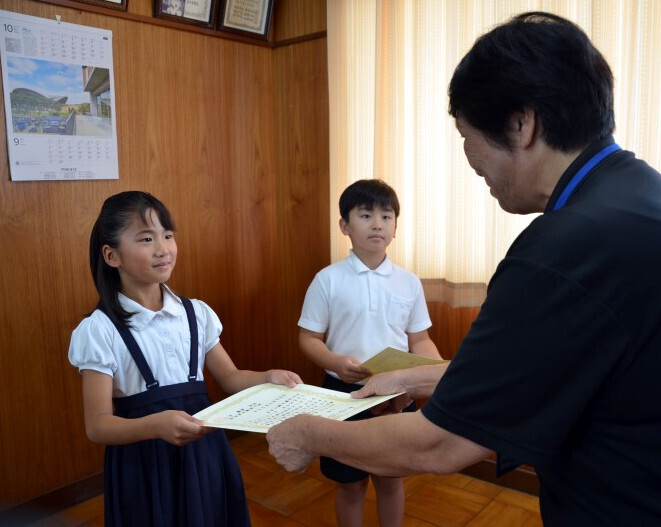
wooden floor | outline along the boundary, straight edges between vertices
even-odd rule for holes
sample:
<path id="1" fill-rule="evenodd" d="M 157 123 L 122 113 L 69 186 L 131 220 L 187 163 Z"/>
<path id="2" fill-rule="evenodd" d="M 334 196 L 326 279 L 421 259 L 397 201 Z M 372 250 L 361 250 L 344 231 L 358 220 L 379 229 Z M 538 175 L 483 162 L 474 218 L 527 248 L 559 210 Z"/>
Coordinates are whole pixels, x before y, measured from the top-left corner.
<path id="1" fill-rule="evenodd" d="M 423 475 L 405 478 L 406 510 L 404 527 L 529 527 L 542 526 L 537 497 L 492 484 L 461 474 L 446 476 Z M 232 439 L 231 443 L 241 466 L 254 527 L 335 527 L 334 506 L 334 484 L 320 474 L 317 462 L 303 474 L 289 474 L 278 466 L 268 452 L 264 434 L 246 434 Z M 33 524 L 27 527 L 103 527 L 103 497 L 99 496 Z M 378 526 L 374 491 L 370 485 L 365 507 L 365 526 Z"/>

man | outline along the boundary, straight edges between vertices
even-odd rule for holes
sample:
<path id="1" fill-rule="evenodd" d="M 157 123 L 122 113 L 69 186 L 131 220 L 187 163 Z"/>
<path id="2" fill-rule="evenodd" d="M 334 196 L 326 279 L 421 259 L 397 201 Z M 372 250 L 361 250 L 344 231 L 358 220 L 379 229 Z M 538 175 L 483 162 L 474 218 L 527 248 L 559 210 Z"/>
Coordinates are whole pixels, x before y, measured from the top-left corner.
<path id="1" fill-rule="evenodd" d="M 501 458 L 535 466 L 540 480 L 540 504 L 543 521 L 547 526 L 661 525 L 661 303 L 661 175 L 614 143 L 613 76 L 606 62 L 581 29 L 565 19 L 545 13 L 525 13 L 483 35 L 458 65 L 449 86 L 450 112 L 463 139 L 467 160 L 505 211 L 520 214 L 543 212 L 515 241 L 490 282 L 486 300 L 450 366 L 415 369 L 378 376 L 356 395 L 407 391 L 410 398 L 431 395 L 429 402 L 417 413 L 390 415 L 356 424 L 300 415 L 271 429 L 267 436 L 273 456 L 289 470 L 302 470 L 319 454 L 380 474 L 398 476 L 425 472 L 448 473 L 463 469 L 497 451 Z"/>

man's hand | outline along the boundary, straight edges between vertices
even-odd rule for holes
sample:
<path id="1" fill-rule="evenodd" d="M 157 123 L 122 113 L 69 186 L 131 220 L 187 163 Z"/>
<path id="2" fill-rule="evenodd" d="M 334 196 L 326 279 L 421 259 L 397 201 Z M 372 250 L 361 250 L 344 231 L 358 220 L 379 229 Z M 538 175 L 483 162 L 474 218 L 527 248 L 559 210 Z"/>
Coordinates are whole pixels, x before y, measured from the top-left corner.
<path id="1" fill-rule="evenodd" d="M 286 420 L 281 423 L 270 428 L 266 436 L 269 446 L 269 452 L 283 468 L 290 472 L 303 472 L 317 456 L 306 447 L 306 432 L 310 426 L 314 416 L 302 414 Z"/>
<path id="2" fill-rule="evenodd" d="M 375 395 L 387 395 L 404 392 L 403 394 L 371 409 L 372 413 L 379 415 L 394 413 L 398 413 L 410 405 L 414 398 L 408 393 L 406 384 L 402 382 L 401 370 L 397 370 L 376 375 L 370 378 L 367 382 L 364 387 L 357 391 L 351 393 L 352 397 L 357 399 L 369 397 Z"/>
<path id="3" fill-rule="evenodd" d="M 364 387 L 351 394 L 353 398 L 363 398 L 375 395 L 388 395 L 398 393 L 405 393 L 410 397 L 408 401 L 430 397 L 436 386 L 451 363 L 447 362 L 436 365 L 427 365 L 381 373 L 368 379 Z M 405 401 L 399 397 L 393 400 L 396 408 L 401 406 Z"/>

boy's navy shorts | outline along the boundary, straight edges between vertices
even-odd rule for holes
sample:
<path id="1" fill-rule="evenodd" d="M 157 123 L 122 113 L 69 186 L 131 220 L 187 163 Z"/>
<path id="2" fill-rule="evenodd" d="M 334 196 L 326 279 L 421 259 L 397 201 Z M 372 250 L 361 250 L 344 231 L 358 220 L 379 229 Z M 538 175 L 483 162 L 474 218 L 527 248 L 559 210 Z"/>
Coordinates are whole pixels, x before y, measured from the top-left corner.
<path id="1" fill-rule="evenodd" d="M 320 467 L 322 474 L 329 479 L 339 483 L 354 483 L 366 479 L 370 473 L 339 462 L 334 459 L 326 457 L 320 457 Z M 322 387 L 346 393 L 348 393 L 358 390 L 363 386 L 359 384 L 348 384 L 326 373 Z M 378 416 L 374 414 L 368 409 L 345 420 L 347 421 L 353 421 L 373 418 Z M 417 409 L 416 403 L 412 402 L 403 412 L 415 412 Z"/>

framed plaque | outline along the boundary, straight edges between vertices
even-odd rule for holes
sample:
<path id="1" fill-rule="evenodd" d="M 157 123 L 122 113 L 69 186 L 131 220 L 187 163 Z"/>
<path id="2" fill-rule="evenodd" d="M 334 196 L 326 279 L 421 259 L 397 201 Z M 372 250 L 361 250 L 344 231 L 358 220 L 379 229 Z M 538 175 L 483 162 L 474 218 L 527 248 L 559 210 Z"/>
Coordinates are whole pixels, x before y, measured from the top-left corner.
<path id="1" fill-rule="evenodd" d="M 123 11 L 127 11 L 128 0 L 76 0 L 76 1 L 87 4 L 91 5 L 100 6 Z"/>
<path id="2" fill-rule="evenodd" d="M 154 9 L 154 17 L 210 28 L 213 27 L 215 19 L 217 15 L 219 0 L 155 0 Z"/>
<path id="3" fill-rule="evenodd" d="M 218 27 L 219 30 L 235 33 L 254 38 L 268 40 L 271 23 L 273 6 L 274 0 L 224 0 L 220 16 Z"/>

